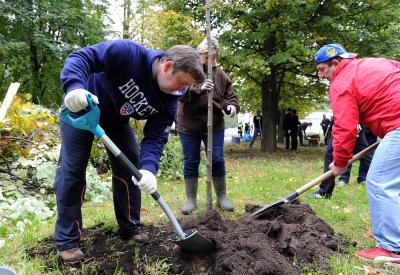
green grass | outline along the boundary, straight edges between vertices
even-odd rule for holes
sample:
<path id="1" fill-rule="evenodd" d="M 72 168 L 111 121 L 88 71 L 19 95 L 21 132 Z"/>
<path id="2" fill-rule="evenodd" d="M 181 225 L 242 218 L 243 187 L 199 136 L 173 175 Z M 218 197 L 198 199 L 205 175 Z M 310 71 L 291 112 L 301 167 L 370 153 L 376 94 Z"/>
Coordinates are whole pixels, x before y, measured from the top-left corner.
<path id="1" fill-rule="evenodd" d="M 298 151 L 288 151 L 280 149 L 273 153 L 262 153 L 257 149 L 247 154 L 246 144 L 230 145 L 225 148 L 227 172 L 228 196 L 235 204 L 237 210 L 233 213 L 223 213 L 227 217 L 234 218 L 243 214 L 245 205 L 250 203 L 262 205 L 273 202 L 287 195 L 314 178 L 323 173 L 323 156 L 325 148 L 315 147 L 300 147 Z M 323 219 L 352 243 L 357 243 L 357 247 L 349 246 L 349 254 L 336 254 L 329 259 L 334 274 L 366 274 L 369 267 L 380 269 L 383 274 L 400 274 L 400 269 L 379 264 L 367 263 L 353 256 L 355 251 L 362 248 L 374 247 L 375 242 L 362 236 L 364 232 L 371 229 L 371 223 L 369 213 L 369 206 L 365 186 L 355 184 L 358 170 L 358 162 L 353 166 L 350 184 L 343 188 L 335 188 L 332 200 L 317 200 L 306 196 L 317 190 L 318 186 L 300 196 L 301 202 L 310 204 L 317 215 Z M 22 234 L 12 237 L 0 251 L 0 265 L 9 265 L 22 274 L 43 274 L 44 263 L 37 259 L 31 261 L 26 258 L 25 249 L 34 246 L 42 238 L 51 236 L 54 226 L 54 219 L 45 224 L 33 224 Z M 104 223 L 104 227 L 112 229 L 117 226 L 115 221 L 112 202 L 107 202 L 102 204 L 92 205 L 84 205 L 83 209 L 84 221 L 84 226 L 89 227 L 99 223 Z M 167 182 L 160 179 L 158 183 L 159 192 L 179 218 L 180 214 L 180 207 L 185 201 L 184 185 L 182 181 Z M 166 222 L 167 218 L 156 202 L 149 196 L 143 196 L 142 220 L 146 223 L 160 224 Z M 206 210 L 206 190 L 205 177 L 200 179 L 198 200 L 199 205 L 198 214 Z M 160 262 L 155 265 L 148 265 L 148 273 L 162 273 L 167 269 L 166 263 Z M 256 142 L 255 149 L 260 147 Z M 215 206 L 215 197 L 212 198 Z M 57 270 L 52 274 L 58 274 Z"/>

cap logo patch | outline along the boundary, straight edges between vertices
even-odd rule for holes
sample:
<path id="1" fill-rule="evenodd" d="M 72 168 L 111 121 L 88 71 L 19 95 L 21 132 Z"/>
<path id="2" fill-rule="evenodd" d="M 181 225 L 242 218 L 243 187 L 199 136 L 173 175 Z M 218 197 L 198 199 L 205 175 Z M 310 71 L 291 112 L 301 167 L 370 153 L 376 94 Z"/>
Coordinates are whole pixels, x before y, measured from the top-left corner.
<path id="1" fill-rule="evenodd" d="M 331 57 L 332 57 L 336 56 L 337 52 L 335 48 L 330 48 L 326 50 L 326 54 Z"/>

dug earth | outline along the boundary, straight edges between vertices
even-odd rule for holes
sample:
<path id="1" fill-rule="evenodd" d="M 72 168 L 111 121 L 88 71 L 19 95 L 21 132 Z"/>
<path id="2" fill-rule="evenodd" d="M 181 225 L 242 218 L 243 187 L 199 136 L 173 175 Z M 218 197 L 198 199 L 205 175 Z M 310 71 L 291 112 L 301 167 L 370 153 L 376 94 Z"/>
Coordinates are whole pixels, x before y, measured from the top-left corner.
<path id="1" fill-rule="evenodd" d="M 348 245 L 340 235 L 336 234 L 332 228 L 316 215 L 308 205 L 296 202 L 271 209 L 262 219 L 254 219 L 249 215 L 260 207 L 253 205 L 246 206 L 246 214 L 236 219 L 225 219 L 215 210 L 209 211 L 202 215 L 189 217 L 181 220 L 182 227 L 186 229 L 196 228 L 203 235 L 215 242 L 216 246 L 214 252 L 203 254 L 191 254 L 175 248 L 173 243 L 169 242 L 167 238 L 172 232 L 168 225 L 158 227 L 153 225 L 144 227 L 144 231 L 151 237 L 150 243 L 142 246 L 121 240 L 114 230 L 101 225 L 84 230 L 82 241 L 82 249 L 86 255 L 86 260 L 77 266 L 60 265 L 55 263 L 54 259 L 56 252 L 51 239 L 43 240 L 40 244 L 29 251 L 29 256 L 44 258 L 49 271 L 60 270 L 64 274 L 74 274 L 84 269 L 89 273 L 94 270 L 96 274 L 113 274 L 116 270 L 125 274 L 147 274 L 153 272 L 164 272 L 170 274 L 296 274 L 312 271 L 321 274 L 330 274 L 330 269 L 327 260 L 333 252 L 346 253 Z"/>

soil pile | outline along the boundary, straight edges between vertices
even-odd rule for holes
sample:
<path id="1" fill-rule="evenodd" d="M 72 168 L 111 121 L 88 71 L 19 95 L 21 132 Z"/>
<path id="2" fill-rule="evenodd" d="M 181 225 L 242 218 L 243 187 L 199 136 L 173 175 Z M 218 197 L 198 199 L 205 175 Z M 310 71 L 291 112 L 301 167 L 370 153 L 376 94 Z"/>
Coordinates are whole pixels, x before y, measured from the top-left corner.
<path id="1" fill-rule="evenodd" d="M 200 216 L 195 216 L 184 219 L 181 224 L 184 229 L 196 228 L 200 233 L 216 243 L 216 250 L 211 253 L 200 255 L 190 254 L 173 248 L 173 244 L 166 239 L 171 232 L 169 227 L 146 226 L 143 231 L 151 236 L 151 241 L 148 245 L 140 246 L 134 243 L 121 240 L 118 235 L 99 226 L 85 230 L 81 246 L 88 259 L 82 263 L 87 271 L 96 270 L 97 274 L 113 274 L 117 267 L 127 274 L 150 273 L 149 269 L 157 269 L 161 272 L 160 268 L 168 269 L 168 273 L 201 274 L 298 274 L 302 271 L 311 270 L 321 273 L 329 273 L 329 265 L 325 262 L 331 253 L 347 246 L 331 227 L 319 218 L 315 214 L 309 206 L 304 204 L 287 204 L 270 210 L 265 217 L 259 220 L 252 219 L 248 213 L 256 210 L 258 206 L 248 206 L 245 215 L 235 220 L 225 219 L 215 210 L 211 211 Z M 32 250 L 30 255 L 35 257 L 39 256 L 48 259 L 48 268 L 53 271 L 55 250 L 52 242 L 49 238 Z M 64 266 L 63 273 L 68 274 L 79 271 L 79 267 Z"/>

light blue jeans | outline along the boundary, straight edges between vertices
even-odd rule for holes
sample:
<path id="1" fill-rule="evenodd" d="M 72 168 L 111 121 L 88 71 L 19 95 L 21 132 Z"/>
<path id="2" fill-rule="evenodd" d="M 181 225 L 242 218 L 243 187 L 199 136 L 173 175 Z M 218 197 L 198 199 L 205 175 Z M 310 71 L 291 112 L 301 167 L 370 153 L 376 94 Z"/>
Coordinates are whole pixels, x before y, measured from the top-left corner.
<path id="1" fill-rule="evenodd" d="M 400 127 L 388 133 L 383 138 L 374 155 L 367 177 L 367 188 L 369 200 L 373 232 L 377 243 L 377 247 L 380 247 L 390 251 L 400 251 Z"/>

